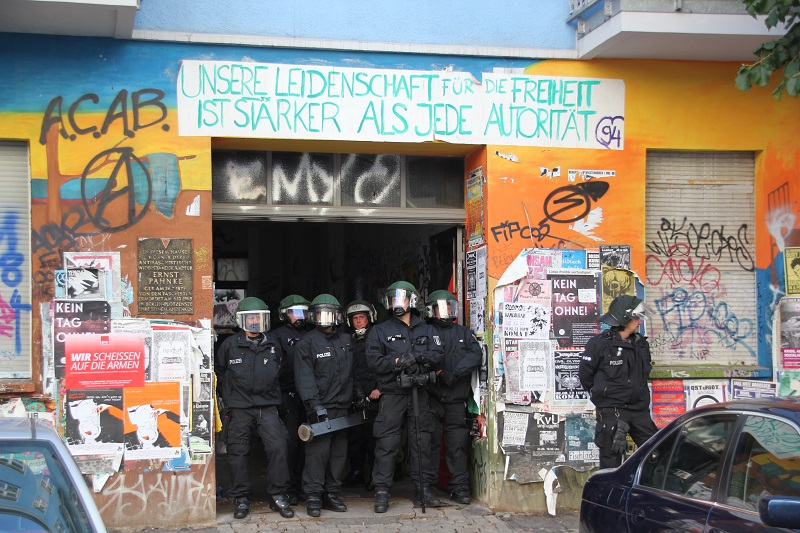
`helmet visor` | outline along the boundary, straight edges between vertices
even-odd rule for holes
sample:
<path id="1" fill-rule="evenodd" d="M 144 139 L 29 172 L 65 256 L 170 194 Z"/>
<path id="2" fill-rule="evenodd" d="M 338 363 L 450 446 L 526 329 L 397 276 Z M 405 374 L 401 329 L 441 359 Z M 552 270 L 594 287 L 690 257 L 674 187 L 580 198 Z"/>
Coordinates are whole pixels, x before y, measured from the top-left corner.
<path id="1" fill-rule="evenodd" d="M 269 330 L 270 314 L 270 310 L 252 310 L 248 311 L 238 311 L 236 314 L 237 325 L 242 329 L 251 333 L 262 333 Z"/>
<path id="2" fill-rule="evenodd" d="M 412 305 L 412 299 L 415 300 L 413 292 L 405 289 L 394 289 L 386 293 L 387 303 L 387 309 L 401 309 L 404 311 L 408 311 Z"/>
<path id="3" fill-rule="evenodd" d="M 315 305 L 310 312 L 310 320 L 315 325 L 325 327 L 342 325 L 343 318 L 341 308 L 333 305 Z"/>
<path id="4" fill-rule="evenodd" d="M 429 305 L 429 313 L 431 318 L 443 320 L 457 320 L 459 315 L 459 308 L 457 300 L 444 299 L 440 299 Z"/>
<path id="5" fill-rule="evenodd" d="M 645 302 L 641 301 L 631 312 L 631 318 L 637 318 L 643 321 L 654 314 L 654 310 L 648 306 Z"/>
<path id="6" fill-rule="evenodd" d="M 308 306 L 299 304 L 284 308 L 280 309 L 280 316 L 281 320 L 288 322 L 293 322 L 297 320 L 308 320 Z"/>

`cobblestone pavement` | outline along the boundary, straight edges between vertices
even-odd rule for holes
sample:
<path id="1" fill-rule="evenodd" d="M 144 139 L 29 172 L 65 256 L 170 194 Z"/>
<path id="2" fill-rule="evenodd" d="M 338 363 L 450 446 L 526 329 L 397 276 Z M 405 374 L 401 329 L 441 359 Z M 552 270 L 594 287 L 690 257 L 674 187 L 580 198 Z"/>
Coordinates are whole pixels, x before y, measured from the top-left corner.
<path id="1" fill-rule="evenodd" d="M 414 508 L 408 498 L 392 498 L 389 510 L 386 514 L 374 514 L 372 497 L 345 498 L 349 510 L 343 514 L 324 510 L 319 518 L 307 517 L 303 503 L 294 507 L 296 513 L 293 519 L 283 519 L 263 502 L 257 502 L 252 505 L 250 515 L 242 520 L 233 519 L 233 504 L 226 502 L 218 504 L 217 523 L 184 528 L 166 529 L 148 529 L 143 531 L 157 533 L 254 533 L 260 531 L 269 531 L 277 533 L 342 533 L 376 531 L 391 533 L 443 533 L 447 532 L 468 533 L 503 533 L 525 531 L 535 531 L 541 533 L 578 533 L 578 512 L 559 510 L 557 516 L 511 513 L 493 513 L 488 509 L 476 504 L 466 506 L 452 505 L 436 508 L 427 508 L 424 514 L 420 508 Z M 112 530 L 118 533 L 128 533 L 133 530 Z"/>

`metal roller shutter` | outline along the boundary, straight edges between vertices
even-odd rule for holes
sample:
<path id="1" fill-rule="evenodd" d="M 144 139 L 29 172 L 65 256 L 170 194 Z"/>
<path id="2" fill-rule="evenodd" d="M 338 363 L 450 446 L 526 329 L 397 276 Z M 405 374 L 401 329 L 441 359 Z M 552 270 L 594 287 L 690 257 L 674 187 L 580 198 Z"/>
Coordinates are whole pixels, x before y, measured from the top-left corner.
<path id="1" fill-rule="evenodd" d="M 27 143 L 0 142 L 0 379 L 31 378 L 30 305 L 31 297 L 30 240 L 31 236 L 29 160 Z"/>
<path id="2" fill-rule="evenodd" d="M 754 218 L 754 154 L 750 152 L 682 152 L 648 151 L 646 186 L 646 298 L 656 312 L 648 327 L 654 362 L 663 365 L 705 364 L 755 366 L 757 362 L 757 335 Z"/>

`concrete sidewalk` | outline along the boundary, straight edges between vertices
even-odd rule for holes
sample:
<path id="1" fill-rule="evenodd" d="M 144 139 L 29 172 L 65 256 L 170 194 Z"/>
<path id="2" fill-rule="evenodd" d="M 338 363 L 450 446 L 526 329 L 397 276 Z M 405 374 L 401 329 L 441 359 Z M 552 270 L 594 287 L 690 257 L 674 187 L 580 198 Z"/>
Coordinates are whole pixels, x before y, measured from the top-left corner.
<path id="1" fill-rule="evenodd" d="M 392 533 L 430 532 L 487 533 L 507 533 L 519 531 L 534 531 L 544 533 L 578 533 L 578 513 L 571 511 L 560 511 L 558 516 L 503 513 L 494 514 L 488 509 L 476 504 L 466 506 L 454 504 L 437 508 L 427 508 L 424 514 L 420 508 L 414 508 L 409 498 L 391 498 L 389 511 L 384 514 L 373 513 L 373 497 L 344 497 L 349 509 L 344 514 L 323 510 L 321 517 L 313 518 L 306 515 L 304 502 L 294 507 L 295 517 L 288 519 L 281 518 L 279 514 L 270 510 L 266 502 L 254 502 L 251 506 L 251 513 L 243 520 L 233 519 L 233 505 L 230 501 L 218 504 L 217 523 L 174 529 L 147 529 L 151 532 L 216 533 L 254 533 L 259 531 L 284 532 L 335 533 L 376 531 Z M 128 533 L 132 530 L 113 530 L 120 533 Z"/>

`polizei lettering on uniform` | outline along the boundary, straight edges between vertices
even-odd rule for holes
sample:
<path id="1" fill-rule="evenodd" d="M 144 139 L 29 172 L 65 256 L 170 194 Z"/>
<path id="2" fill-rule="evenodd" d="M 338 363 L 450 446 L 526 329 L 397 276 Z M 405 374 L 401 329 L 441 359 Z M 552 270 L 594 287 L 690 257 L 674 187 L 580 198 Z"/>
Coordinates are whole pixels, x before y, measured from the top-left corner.
<path id="1" fill-rule="evenodd" d="M 230 366 L 231 365 L 236 364 L 240 364 L 244 361 L 240 358 L 236 359 L 233 359 L 229 361 Z"/>
<path id="2" fill-rule="evenodd" d="M 315 356 L 317 359 L 331 357 L 332 355 L 332 353 L 328 351 L 329 352 L 324 352 L 316 354 L 316 356 Z"/>

